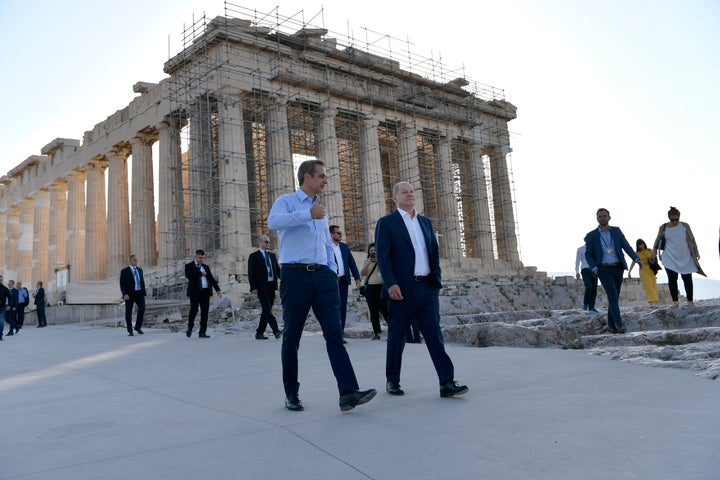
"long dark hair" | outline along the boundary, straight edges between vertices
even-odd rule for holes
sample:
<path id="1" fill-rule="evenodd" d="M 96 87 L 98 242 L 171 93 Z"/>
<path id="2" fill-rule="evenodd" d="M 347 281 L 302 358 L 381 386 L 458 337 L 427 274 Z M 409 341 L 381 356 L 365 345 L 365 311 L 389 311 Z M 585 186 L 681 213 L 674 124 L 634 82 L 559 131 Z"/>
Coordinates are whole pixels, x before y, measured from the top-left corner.
<path id="1" fill-rule="evenodd" d="M 640 247 L 641 243 L 644 247 L 644 250 L 648 248 L 646 243 L 645 241 L 641 239 L 637 239 L 636 242 L 636 251 L 640 251 L 641 250 Z"/>

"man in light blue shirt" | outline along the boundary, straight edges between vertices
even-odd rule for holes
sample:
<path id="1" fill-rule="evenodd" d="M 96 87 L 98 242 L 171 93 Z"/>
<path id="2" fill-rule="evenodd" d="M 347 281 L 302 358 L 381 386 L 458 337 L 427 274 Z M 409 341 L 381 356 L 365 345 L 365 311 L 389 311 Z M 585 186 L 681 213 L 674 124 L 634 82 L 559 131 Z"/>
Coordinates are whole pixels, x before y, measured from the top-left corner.
<path id="1" fill-rule="evenodd" d="M 329 234 L 327 212 L 320 200 L 320 195 L 328 181 L 323 162 L 316 160 L 307 160 L 300 165 L 297 174 L 300 187 L 295 193 L 282 195 L 273 204 L 268 219 L 268 227 L 279 232 L 280 245 L 279 250 L 282 282 L 280 288 L 284 325 L 281 355 L 283 370 L 283 380 L 286 397 L 286 408 L 293 411 L 300 411 L 304 408 L 299 398 L 298 365 L 298 348 L 304 325 L 311 307 L 321 327 L 326 343 L 328 355 L 340 394 L 339 404 L 342 411 L 346 411 L 371 400 L 378 393 L 373 389 L 360 391 L 353 367 L 343 343 L 339 306 L 340 302 L 337 277 L 331 238 Z"/>

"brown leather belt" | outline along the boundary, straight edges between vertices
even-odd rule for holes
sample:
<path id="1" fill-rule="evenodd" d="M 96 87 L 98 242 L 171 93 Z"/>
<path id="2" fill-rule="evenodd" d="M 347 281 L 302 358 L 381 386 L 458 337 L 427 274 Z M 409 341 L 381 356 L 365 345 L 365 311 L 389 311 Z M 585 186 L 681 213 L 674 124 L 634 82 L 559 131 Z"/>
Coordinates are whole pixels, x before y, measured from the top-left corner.
<path id="1" fill-rule="evenodd" d="M 610 263 L 600 264 L 600 266 L 607 267 L 616 267 L 621 266 L 621 263 L 619 262 L 613 262 L 615 263 Z"/>

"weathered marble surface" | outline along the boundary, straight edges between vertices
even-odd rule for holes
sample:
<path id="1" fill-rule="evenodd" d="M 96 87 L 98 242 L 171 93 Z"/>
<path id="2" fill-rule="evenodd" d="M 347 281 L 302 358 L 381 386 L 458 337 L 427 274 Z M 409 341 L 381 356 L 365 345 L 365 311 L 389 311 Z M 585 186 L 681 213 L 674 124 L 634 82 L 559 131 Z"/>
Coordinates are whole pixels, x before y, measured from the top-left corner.
<path id="1" fill-rule="evenodd" d="M 699 301 L 694 308 L 684 306 L 674 309 L 667 305 L 651 307 L 644 303 L 641 288 L 632 283 L 626 286 L 621 304 L 622 316 L 628 330 L 624 335 L 607 334 L 605 303 L 602 289 L 598 301 L 599 315 L 576 308 L 581 300 L 582 286 L 571 277 L 562 277 L 559 281 L 522 278 L 501 278 L 448 283 L 441 292 L 441 322 L 446 341 L 480 347 L 499 346 L 529 348 L 555 348 L 586 349 L 592 355 L 606 355 L 614 359 L 647 365 L 689 369 L 709 378 L 720 379 L 720 299 Z M 260 315 L 260 306 L 255 296 L 247 294 L 239 305 L 230 305 L 226 298 L 218 303 L 216 298 L 211 322 L 227 334 L 252 335 Z M 364 298 L 350 292 L 346 338 L 367 339 L 372 335 Z M 146 321 L 165 325 L 174 330 L 181 330 L 187 319 L 188 305 L 182 304 L 162 310 Z M 320 331 L 319 325 L 311 313 L 304 329 L 308 331 Z M 282 310 L 277 300 L 274 311 L 278 321 L 282 323 Z"/>

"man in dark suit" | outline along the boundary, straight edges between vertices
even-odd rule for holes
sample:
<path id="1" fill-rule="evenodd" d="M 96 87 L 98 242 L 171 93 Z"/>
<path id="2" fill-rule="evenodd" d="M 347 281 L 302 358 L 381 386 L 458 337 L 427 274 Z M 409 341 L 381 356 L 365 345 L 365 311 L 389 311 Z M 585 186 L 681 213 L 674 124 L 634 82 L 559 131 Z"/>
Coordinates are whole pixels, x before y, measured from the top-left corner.
<path id="1" fill-rule="evenodd" d="M 351 283 L 351 272 L 355 282 L 356 288 L 360 288 L 361 282 L 361 278 L 355 261 L 346 243 L 341 242 L 342 236 L 342 231 L 338 225 L 330 225 L 329 230 L 333 245 L 333 249 L 337 266 L 338 282 L 339 287 L 341 324 L 343 333 L 346 323 L 346 319 L 348 292 L 349 286 Z"/>
<path id="2" fill-rule="evenodd" d="M 271 242 L 267 235 L 260 235 L 258 242 L 258 251 L 251 253 L 248 259 L 248 277 L 251 292 L 257 295 L 261 305 L 262 311 L 259 324 L 256 333 L 255 338 L 259 340 L 264 340 L 268 338 L 264 334 L 269 323 L 275 337 L 279 339 L 282 334 L 278 326 L 276 319 L 272 313 L 272 308 L 275 298 L 275 293 L 278 287 L 278 282 L 280 271 L 278 263 L 274 254 L 268 250 Z"/>
<path id="3" fill-rule="evenodd" d="M 120 287 L 125 303 L 125 317 L 126 325 L 129 336 L 133 336 L 132 315 L 133 305 L 137 305 L 137 314 L 135 326 L 135 330 L 139 334 L 144 334 L 141 328 L 143 322 L 145 307 L 145 300 L 146 292 L 142 268 L 137 267 L 137 259 L 135 255 L 130 255 L 129 260 L 129 266 L 121 270 L 120 277 Z"/>
<path id="4" fill-rule="evenodd" d="M 16 290 L 14 280 L 10 280 L 8 283 L 9 294 L 6 306 L 6 321 L 9 325 L 9 330 L 6 336 L 11 336 L 18 332 L 18 329 L 16 325 L 16 315 L 18 307 L 19 295 L 17 288 Z"/>
<path id="5" fill-rule="evenodd" d="M 37 328 L 42 328 L 47 326 L 47 321 L 45 312 L 46 298 L 42 280 L 36 283 L 36 288 L 32 295 L 33 295 L 34 299 L 34 304 L 36 307 L 37 324 Z"/>
<path id="6" fill-rule="evenodd" d="M 382 273 L 383 281 L 383 297 L 388 298 L 388 331 L 386 365 L 386 391 L 392 395 L 404 395 L 400 385 L 402 355 L 406 340 L 406 332 L 414 317 L 422 334 L 439 379 L 441 397 L 450 397 L 466 393 L 469 388 L 454 381 L 454 366 L 446 352 L 439 322 L 439 290 L 442 286 L 438 245 L 430 220 L 415 211 L 416 201 L 413 186 L 406 182 L 401 182 L 393 187 L 393 199 L 397 206 L 397 211 L 378 219 L 375 237 L 378 266 Z"/>
<path id="7" fill-rule="evenodd" d="M 0 276 L 0 341 L 4 333 L 4 328 L 6 312 L 7 306 L 9 302 L 10 294 L 9 290 L 3 283 L 3 278 L 4 277 Z"/>
<path id="8" fill-rule="evenodd" d="M 625 333 L 625 328 L 622 322 L 619 306 L 619 297 L 623 280 L 623 273 L 627 268 L 627 264 L 623 254 L 623 250 L 642 268 L 642 263 L 637 254 L 627 241 L 619 227 L 609 227 L 610 214 L 606 208 L 599 208 L 596 213 L 598 227 L 587 234 L 585 256 L 590 270 L 600 281 L 606 294 L 608 302 L 608 330 L 612 333 Z"/>
<path id="9" fill-rule="evenodd" d="M 29 298 L 30 296 L 28 290 L 24 287 L 20 281 L 17 281 L 16 287 L 18 294 L 18 302 L 15 320 L 15 326 L 16 332 L 23 327 L 24 323 L 25 308 L 29 305 Z"/>
<path id="10" fill-rule="evenodd" d="M 194 321 L 199 309 L 201 316 L 199 335 L 200 338 L 211 338 L 206 334 L 210 299 L 213 294 L 213 289 L 218 293 L 218 297 L 222 298 L 222 293 L 218 284 L 211 272 L 210 267 L 203 263 L 205 254 L 203 249 L 196 250 L 194 260 L 185 265 L 185 275 L 188 279 L 187 295 L 190 299 L 190 308 L 188 326 L 186 333 L 187 338 L 191 337 Z"/>

